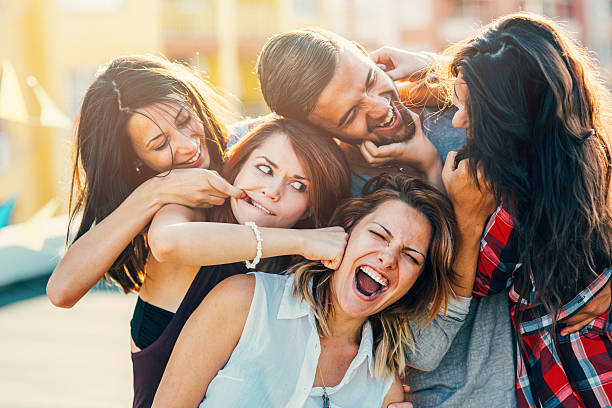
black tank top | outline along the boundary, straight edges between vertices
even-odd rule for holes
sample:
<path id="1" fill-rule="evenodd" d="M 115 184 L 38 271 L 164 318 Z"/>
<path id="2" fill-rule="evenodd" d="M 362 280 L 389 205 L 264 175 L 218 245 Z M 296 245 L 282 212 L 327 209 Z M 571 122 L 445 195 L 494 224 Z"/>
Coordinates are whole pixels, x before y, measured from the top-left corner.
<path id="1" fill-rule="evenodd" d="M 132 353 L 134 388 L 134 394 L 133 407 L 150 407 L 168 361 L 174 346 L 182 328 L 189 317 L 209 292 L 219 283 L 226 278 L 238 274 L 248 272 L 243 262 L 219 265 L 201 267 L 179 307 L 159 336 L 149 345 L 140 351 Z"/>

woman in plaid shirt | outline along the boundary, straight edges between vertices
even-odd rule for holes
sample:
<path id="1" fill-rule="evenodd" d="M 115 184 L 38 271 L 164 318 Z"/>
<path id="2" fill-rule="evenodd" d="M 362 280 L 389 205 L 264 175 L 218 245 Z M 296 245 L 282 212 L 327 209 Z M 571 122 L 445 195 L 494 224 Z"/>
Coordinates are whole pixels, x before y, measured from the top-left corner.
<path id="1" fill-rule="evenodd" d="M 609 297 L 612 260 L 611 157 L 610 126 L 612 101 L 587 53 L 552 22 L 540 16 L 517 14 L 503 17 L 484 28 L 477 36 L 460 45 L 452 60 L 450 71 L 454 79 L 453 102 L 458 108 L 452 125 L 467 129 L 468 139 L 457 159 L 468 158 L 472 174 L 482 173 L 502 203 L 490 221 L 482 240 L 475 294 L 483 296 L 508 288 L 511 301 L 511 316 L 517 336 L 517 396 L 519 407 L 612 407 L 612 326 Z M 596 303 L 603 304 L 594 320 L 576 332 L 570 325 Z"/>

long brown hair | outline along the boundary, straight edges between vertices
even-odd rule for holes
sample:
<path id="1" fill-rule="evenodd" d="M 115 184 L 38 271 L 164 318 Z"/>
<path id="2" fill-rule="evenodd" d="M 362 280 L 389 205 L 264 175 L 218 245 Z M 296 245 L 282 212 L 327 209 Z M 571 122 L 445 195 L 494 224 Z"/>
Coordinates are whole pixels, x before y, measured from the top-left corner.
<path id="1" fill-rule="evenodd" d="M 273 115 L 266 118 L 256 127 L 249 132 L 241 141 L 228 152 L 228 158 L 222 174 L 232 184 L 243 165 L 253 151 L 260 146 L 273 134 L 279 133 L 286 136 L 304 170 L 306 178 L 311 181 L 310 187 L 307 191 L 309 204 L 308 213 L 293 227 L 298 228 L 316 228 L 326 226 L 332 214 L 342 200 L 350 196 L 351 175 L 347 160 L 331 134 L 319 129 L 294 120 Z M 226 222 L 236 222 L 227 203 L 215 210 L 217 221 Z"/>
<path id="2" fill-rule="evenodd" d="M 484 28 L 478 35 L 458 47 L 450 68 L 455 77 L 460 71 L 468 89 L 466 104 L 470 126 L 468 139 L 462 153 L 470 159 L 470 167 L 474 175 L 479 168 L 490 182 L 497 194 L 509 207 L 518 229 L 518 248 L 523 267 L 515 282 L 521 301 L 530 299 L 533 279 L 543 309 L 535 312 L 552 314 L 554 322 L 559 309 L 612 264 L 612 200 L 610 192 L 612 172 L 610 135 L 612 98 L 600 79 L 595 65 L 587 51 L 570 38 L 559 25 L 544 17 L 530 14 L 515 14 L 500 18 Z M 521 321 L 522 309 L 516 322 Z"/>
<path id="3" fill-rule="evenodd" d="M 76 130 L 76 152 L 71 189 L 69 231 L 82 211 L 82 217 L 73 241 L 87 232 L 93 224 L 101 221 L 113 211 L 142 183 L 156 174 L 145 166 L 137 173 L 134 165 L 137 159 L 127 132 L 127 122 L 137 109 L 159 103 L 167 105 L 183 104 L 195 113 L 203 125 L 205 142 L 210 156 L 211 169 L 220 169 L 225 145 L 225 131 L 217 117 L 222 101 L 211 87 L 185 66 L 158 57 L 133 55 L 116 58 L 101 69 L 95 80 L 86 91 L 79 114 Z M 113 280 L 126 292 L 139 289 L 143 282 L 145 262 L 148 254 L 148 247 L 141 233 L 127 246 L 105 275 Z"/>
<path id="4" fill-rule="evenodd" d="M 400 174 L 394 176 L 384 175 L 371 179 L 364 188 L 364 197 L 347 199 L 336 211 L 329 224 L 342 226 L 349 232 L 362 218 L 376 210 L 382 204 L 390 200 L 399 200 L 421 212 L 427 219 L 431 227 L 431 239 L 423 269 L 414 284 L 405 295 L 392 305 L 375 315 L 369 317 L 374 334 L 375 370 L 377 375 L 384 376 L 405 370 L 406 353 L 414 343 L 408 322 L 430 323 L 442 307 L 447 307 L 449 297 L 452 292 L 451 285 L 456 278 L 452 267 L 456 254 L 457 229 L 453 208 L 448 198 L 430 185 L 419 179 Z M 319 262 L 307 261 L 294 266 L 286 272 L 296 274 L 292 294 L 305 300 L 313 310 L 323 335 L 329 336 L 330 332 L 327 322 L 331 312 L 331 279 L 334 271 L 326 268 Z"/>

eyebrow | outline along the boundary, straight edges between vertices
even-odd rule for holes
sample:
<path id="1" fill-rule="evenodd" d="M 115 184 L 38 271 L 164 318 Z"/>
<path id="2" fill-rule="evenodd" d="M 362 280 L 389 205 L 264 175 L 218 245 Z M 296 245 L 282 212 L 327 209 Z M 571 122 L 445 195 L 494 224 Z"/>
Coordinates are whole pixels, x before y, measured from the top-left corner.
<path id="1" fill-rule="evenodd" d="M 341 128 L 348 124 L 352 121 L 353 117 L 349 120 L 348 120 L 352 113 L 357 109 L 358 105 L 359 104 L 355 104 L 346 112 L 344 114 L 339 120 L 337 126 L 339 128 Z M 364 88 L 367 90 L 369 86 L 369 83 L 371 79 L 374 72 L 374 68 L 370 67 L 370 68 L 366 77 Z"/>
<path id="2" fill-rule="evenodd" d="M 270 164 L 274 169 L 278 169 L 279 167 L 278 165 L 265 156 L 261 155 L 263 156 L 256 156 L 256 158 L 259 158 L 264 160 Z M 305 177 L 300 175 L 292 175 L 291 177 L 296 179 L 298 180 L 302 180 L 307 181 L 309 180 Z"/>
<path id="3" fill-rule="evenodd" d="M 381 224 L 377 222 L 372 222 L 375 224 L 381 227 L 387 234 L 391 238 L 393 238 L 393 235 L 390 230 L 389 230 L 384 226 Z M 419 251 L 413 248 L 409 247 L 405 247 L 404 250 L 415 252 L 426 258 L 424 254 L 423 254 Z"/>

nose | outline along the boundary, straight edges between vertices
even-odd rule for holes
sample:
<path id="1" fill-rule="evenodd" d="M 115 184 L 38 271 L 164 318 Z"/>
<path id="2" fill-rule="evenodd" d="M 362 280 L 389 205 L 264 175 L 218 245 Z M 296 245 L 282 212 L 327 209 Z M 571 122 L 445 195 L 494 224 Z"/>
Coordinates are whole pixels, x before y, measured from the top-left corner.
<path id="1" fill-rule="evenodd" d="M 267 185 L 262 188 L 262 194 L 268 199 L 273 202 L 279 201 L 281 197 L 282 186 L 282 182 L 279 180 L 271 180 Z"/>
<path id="2" fill-rule="evenodd" d="M 364 107 L 367 114 L 370 118 L 378 120 L 384 118 L 387 114 L 389 110 L 390 104 L 389 100 L 385 97 L 381 95 L 377 94 L 368 93 L 363 100 Z"/>
<path id="3" fill-rule="evenodd" d="M 184 133 L 179 130 L 173 130 L 170 136 L 172 143 L 171 143 L 174 150 L 176 161 L 181 162 L 188 159 L 192 158 L 195 154 L 199 146 L 200 141 L 199 138 L 188 133 Z"/>
<path id="4" fill-rule="evenodd" d="M 397 265 L 398 251 L 391 246 L 387 246 L 380 250 L 377 255 L 377 259 L 380 265 L 384 269 L 394 269 Z"/>

